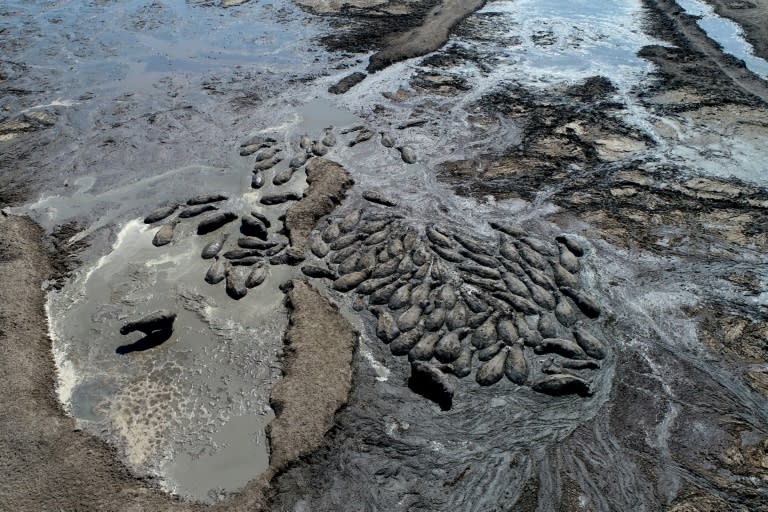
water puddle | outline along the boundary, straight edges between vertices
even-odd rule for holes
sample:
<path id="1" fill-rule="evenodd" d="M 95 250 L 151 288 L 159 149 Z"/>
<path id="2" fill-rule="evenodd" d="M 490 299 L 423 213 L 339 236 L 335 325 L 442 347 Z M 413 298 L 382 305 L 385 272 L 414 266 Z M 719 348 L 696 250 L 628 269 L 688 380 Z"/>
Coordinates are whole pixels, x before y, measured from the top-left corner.
<path id="1" fill-rule="evenodd" d="M 718 16 L 710 5 L 698 0 L 676 0 L 678 5 L 684 9 L 687 14 L 698 17 L 697 23 L 701 29 L 705 31 L 709 37 L 717 42 L 725 52 L 743 61 L 748 69 L 762 78 L 768 80 L 768 62 L 754 54 L 753 46 L 745 40 L 742 28 L 736 23 L 731 20 Z"/>

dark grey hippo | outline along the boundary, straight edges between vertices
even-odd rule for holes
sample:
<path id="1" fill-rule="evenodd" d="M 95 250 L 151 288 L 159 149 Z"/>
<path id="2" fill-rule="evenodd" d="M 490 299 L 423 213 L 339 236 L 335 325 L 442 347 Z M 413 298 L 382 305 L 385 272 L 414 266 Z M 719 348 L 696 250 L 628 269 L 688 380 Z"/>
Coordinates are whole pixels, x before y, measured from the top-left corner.
<path id="1" fill-rule="evenodd" d="M 127 323 L 120 328 L 120 334 L 125 335 L 137 331 L 147 334 L 157 331 L 170 331 L 177 316 L 177 314 L 166 309 L 162 309 L 144 316 L 138 320 Z"/>
<path id="2" fill-rule="evenodd" d="M 200 205 L 217 202 L 224 201 L 228 199 L 228 197 L 224 195 L 220 194 L 204 194 L 202 195 L 198 195 L 191 198 L 187 201 L 187 205 L 191 206 Z"/>
<path id="3" fill-rule="evenodd" d="M 157 222 L 166 218 L 174 213 L 178 207 L 178 205 L 168 206 L 159 208 L 153 211 L 147 215 L 144 219 L 144 224 L 151 224 Z"/>
<path id="4" fill-rule="evenodd" d="M 411 375 L 408 382 L 409 387 L 415 392 L 436 403 L 440 406 L 442 410 L 449 410 L 452 406 L 452 401 L 455 390 L 455 384 L 451 381 L 451 377 L 432 365 L 422 361 L 417 361 L 412 363 L 411 368 Z"/>
<path id="5" fill-rule="evenodd" d="M 156 233 L 152 241 L 153 245 L 157 247 L 163 246 L 169 244 L 173 239 L 175 228 L 179 222 L 174 220 L 162 226 Z"/>
<path id="6" fill-rule="evenodd" d="M 217 230 L 228 223 L 238 218 L 238 216 L 231 212 L 218 212 L 204 219 L 198 224 L 197 231 L 197 235 L 203 235 Z"/>
<path id="7" fill-rule="evenodd" d="M 210 259 L 216 256 L 222 249 L 229 235 L 225 234 L 216 240 L 214 240 L 205 245 L 201 252 L 201 257 L 204 259 Z"/>
<path id="8" fill-rule="evenodd" d="M 581 396 L 590 396 L 593 394 L 588 382 L 576 376 L 563 374 L 556 374 L 546 376 L 534 382 L 532 386 L 532 390 L 542 393 L 557 396 L 572 394 L 577 394 Z"/>

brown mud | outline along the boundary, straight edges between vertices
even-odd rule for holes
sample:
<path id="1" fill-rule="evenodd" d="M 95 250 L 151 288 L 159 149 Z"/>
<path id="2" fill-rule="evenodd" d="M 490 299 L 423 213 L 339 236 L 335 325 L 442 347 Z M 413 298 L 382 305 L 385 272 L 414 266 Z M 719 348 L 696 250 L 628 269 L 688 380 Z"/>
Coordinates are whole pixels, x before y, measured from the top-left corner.
<path id="1" fill-rule="evenodd" d="M 115 450 L 102 441 L 77 430 L 74 419 L 63 414 L 54 391 L 56 371 L 51 355 L 42 284 L 52 275 L 51 261 L 45 248 L 43 231 L 28 218 L 0 215 L 0 311 L 0 373 L 3 383 L 3 391 L 0 395 L 0 471 L 0 507 L 4 510 L 73 510 L 92 511 L 115 510 L 197 510 L 196 506 L 173 499 L 147 481 L 136 480 L 117 459 Z"/>
<path id="2" fill-rule="evenodd" d="M 432 0 L 424 2 L 408 1 L 369 1 L 336 3 L 323 0 L 298 0 L 297 4 L 311 12 L 335 17 L 337 33 L 324 39 L 324 43 L 331 49 L 357 53 L 373 49 L 378 50 L 371 56 L 367 69 L 370 73 L 379 71 L 394 63 L 433 52 L 445 44 L 452 29 L 467 16 L 481 8 L 486 0 Z"/>
<path id="3" fill-rule="evenodd" d="M 306 165 L 306 174 L 309 187 L 303 198 L 290 207 L 286 213 L 285 225 L 292 246 L 301 251 L 305 250 L 307 237 L 320 219 L 334 211 L 346 196 L 346 192 L 354 183 L 347 171 L 337 163 L 323 158 L 313 158 Z"/>

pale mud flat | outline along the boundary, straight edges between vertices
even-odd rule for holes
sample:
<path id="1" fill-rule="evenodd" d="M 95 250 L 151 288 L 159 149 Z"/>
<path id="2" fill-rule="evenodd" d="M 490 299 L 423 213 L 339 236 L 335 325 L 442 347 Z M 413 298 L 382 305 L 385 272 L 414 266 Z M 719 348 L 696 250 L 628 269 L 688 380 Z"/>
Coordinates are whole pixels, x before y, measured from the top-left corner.
<path id="1" fill-rule="evenodd" d="M 154 59 L 144 70 L 169 69 L 166 77 L 140 89 L 139 98 L 102 93 L 115 102 L 88 115 L 114 122 L 107 135 L 77 136 L 87 110 L 41 118 L 19 114 L 2 135 L 22 142 L 53 125 L 62 138 L 87 144 L 61 144 L 19 159 L 42 158 L 41 176 L 56 176 L 60 153 L 68 171 L 42 188 L 40 197 L 20 209 L 51 230 L 71 219 L 84 224 L 78 237 L 93 241 L 80 269 L 47 297 L 62 402 L 83 428 L 112 442 L 134 474 L 154 476 L 165 489 L 203 502 L 223 498 L 268 467 L 264 427 L 270 422 L 269 392 L 281 375 L 278 355 L 287 321 L 278 285 L 298 272 L 276 266 L 266 283 L 237 303 L 201 280 L 207 265 L 198 256 L 206 238 L 191 233 L 194 223 L 181 227 L 172 245 L 155 249 L 141 213 L 200 192 L 226 192 L 239 212 L 256 207 L 259 194 L 249 191 L 250 160 L 236 157 L 238 142 L 255 133 L 271 134 L 290 150 L 304 132 L 316 139 L 327 125 L 339 129 L 362 123 L 416 149 L 418 163 L 404 166 L 397 151 L 383 148 L 376 139 L 350 148 L 345 137 L 328 155 L 343 165 L 357 183 L 337 211 L 342 215 L 362 206 L 361 190 L 376 188 L 401 202 L 397 212 L 416 226 L 437 222 L 471 232 L 485 243 L 496 243 L 488 220 L 515 221 L 545 239 L 563 231 L 579 233 L 593 245 L 580 283 L 597 296 L 607 312 L 599 331 L 613 350 L 593 384 L 597 393 L 589 399 L 547 399 L 506 382 L 493 388 L 469 387 L 446 413 L 404 387 L 410 366 L 376 339 L 371 316 L 352 311 L 351 299 L 316 284 L 361 333 L 348 405 L 338 413 L 323 446 L 273 479 L 269 510 L 357 510 L 362 506 L 400 510 L 579 510 L 687 510 L 707 506 L 759 510 L 764 497 L 766 353 L 758 346 L 765 330 L 765 184 L 758 163 L 765 149 L 764 104 L 747 94 L 762 88 L 760 78 L 743 76 L 713 45 L 695 55 L 717 81 L 708 85 L 680 62 L 709 43 L 688 24 L 686 35 L 696 41 L 674 54 L 679 28 L 648 29 L 649 2 L 613 2 L 606 8 L 553 1 L 542 6 L 527 2 L 492 2 L 457 26 L 443 49 L 421 59 L 409 59 L 372 74 L 345 95 L 333 98 L 324 91 L 348 72 L 367 68 L 356 56 L 327 54 L 312 47 L 321 64 L 310 62 L 308 33 L 296 38 L 296 56 L 276 50 L 296 29 L 259 39 L 270 62 L 230 78 L 220 67 L 211 76 L 177 44 L 168 59 Z M 136 313 L 172 304 L 179 312 L 174 337 L 150 351 L 120 355 L 114 349 L 127 341 L 116 330 Z M 358 3 L 385 13 L 411 12 L 411 4 Z M 174 24 L 161 12 L 147 16 L 158 35 Z M 228 20 L 246 20 L 253 2 L 225 10 Z M 250 502 L 269 470 L 231 505 Z M 284 83 L 302 64 L 319 75 Z M 240 88 L 255 76 L 267 86 L 253 94 Z M 336 12 L 338 4 L 313 2 L 313 11 Z M 300 192 L 306 186 L 301 176 L 289 188 Z M 345 69 L 322 68 L 336 58 Z M 141 84 L 142 73 L 132 74 L 130 84 Z"/>

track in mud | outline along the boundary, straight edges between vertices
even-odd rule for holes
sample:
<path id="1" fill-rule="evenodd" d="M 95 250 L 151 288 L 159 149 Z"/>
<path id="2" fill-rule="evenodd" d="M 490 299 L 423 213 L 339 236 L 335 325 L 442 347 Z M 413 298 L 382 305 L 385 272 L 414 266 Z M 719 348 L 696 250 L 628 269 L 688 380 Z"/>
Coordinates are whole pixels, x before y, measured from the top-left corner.
<path id="1" fill-rule="evenodd" d="M 336 146 L 328 152 L 350 172 L 357 183 L 337 214 L 342 219 L 363 206 L 362 191 L 376 188 L 402 205 L 403 225 L 436 224 L 475 236 L 485 247 L 497 244 L 488 222 L 518 222 L 536 239 L 550 240 L 563 231 L 580 232 L 595 247 L 581 270 L 581 285 L 605 307 L 598 331 L 610 349 L 590 398 L 551 398 L 515 386 L 505 378 L 496 386 L 461 385 L 448 412 L 409 390 L 410 365 L 378 340 L 373 317 L 355 312 L 354 299 L 319 284 L 361 332 L 353 392 L 325 447 L 275 480 L 274 509 L 342 509 L 363 504 L 371 508 L 492 510 L 525 507 L 548 511 L 568 502 L 601 510 L 653 510 L 698 496 L 717 495 L 728 504 L 758 503 L 765 490 L 738 475 L 750 469 L 727 464 L 728 478 L 713 477 L 707 459 L 735 446 L 745 454 L 765 436 L 765 398 L 740 377 L 741 368 L 714 358 L 703 348 L 695 311 L 711 302 L 735 305 L 759 320 L 765 294 L 744 299 L 741 288 L 723 280 L 735 268 L 757 272 L 757 289 L 765 282 L 762 253 L 709 235 L 707 251 L 688 253 L 674 225 L 655 228 L 666 247 L 625 243 L 633 237 L 619 234 L 607 244 L 602 219 L 585 197 L 565 196 L 569 183 L 622 173 L 636 180 L 609 189 L 612 198 L 643 194 L 650 178 L 632 174 L 638 166 L 652 177 L 654 190 L 669 191 L 663 172 L 745 179 L 749 183 L 687 181 L 675 186 L 700 203 L 719 193 L 748 200 L 759 213 L 764 181 L 753 161 L 764 151 L 762 124 L 725 109 L 723 122 L 687 118 L 647 100 L 647 92 L 660 87 L 652 65 L 635 54 L 658 41 L 645 33 L 640 2 L 612 2 L 600 10 L 576 3 L 493 2 L 458 25 L 444 50 L 373 73 L 340 98 L 324 93 L 343 76 L 366 66 L 357 55 L 327 54 L 313 40 L 328 30 L 289 6 L 246 5 L 225 11 L 178 2 L 124 4 L 118 16 L 108 7 L 88 6 L 89 22 L 75 21 L 82 12 L 49 10 L 42 14 L 20 4 L 5 6 L 7 14 L 26 20 L 29 32 L 53 34 L 47 39 L 18 38 L 8 73 L 26 93 L 3 100 L 10 117 L 1 136 L 15 145 L 11 157 L 37 168 L 26 184 L 43 192 L 24 208 L 49 230 L 74 219 L 84 228 L 75 238 L 89 240 L 84 267 L 50 298 L 52 333 L 70 355 L 59 360 L 64 394 L 74 394 L 71 412 L 99 436 L 105 424 L 133 469 L 165 479 L 166 488 L 203 501 L 224 497 L 266 466 L 265 424 L 269 421 L 268 390 L 278 377 L 276 364 L 285 318 L 277 285 L 300 270 L 273 265 L 266 281 L 238 302 L 202 281 L 209 265 L 198 257 L 204 245 L 219 235 L 196 236 L 191 223 L 180 223 L 169 247 L 154 249 L 151 234 L 136 218 L 156 208 L 204 192 L 228 195 L 227 205 L 242 213 L 261 208 L 259 199 L 272 191 L 271 177 L 288 167 L 288 157 L 267 177 L 264 191 L 252 190 L 251 159 L 238 156 L 240 142 L 254 134 L 274 136 L 290 152 L 304 132 L 320 139 L 323 127 L 364 124 L 375 132 L 386 131 L 416 151 L 418 163 L 405 166 L 399 153 L 375 142 Z M 119 323 L 170 301 L 182 311 L 175 336 L 157 350 L 117 357 Z M 118 30 L 102 39 L 89 35 L 74 49 L 56 27 L 71 27 L 81 35 L 115 17 Z M 527 171 L 545 163 L 546 179 L 519 177 L 513 163 L 494 167 L 513 148 L 524 150 L 510 158 Z M 47 47 L 72 50 L 42 59 L 54 74 L 23 64 L 41 59 Z M 440 163 L 466 161 L 449 180 L 433 171 Z M 222 463 L 231 469 L 218 482 L 208 481 L 209 468 Z M 213 40 L 187 45 L 196 31 L 217 34 Z M 300 172 L 287 185 L 300 193 L 306 184 Z M 529 364 L 538 370 L 547 357 L 525 353 Z M 57 67 L 56 58 L 77 67 L 78 74 Z M 55 98 L 36 89 L 36 82 L 58 93 Z M 628 199 L 619 199 L 618 213 L 627 215 Z M 547 119 L 533 131 L 529 119 Z M 702 93 L 702 103 L 722 107 Z M 68 390 L 67 376 L 80 382 Z M 268 218 L 279 227 L 278 212 Z"/>

